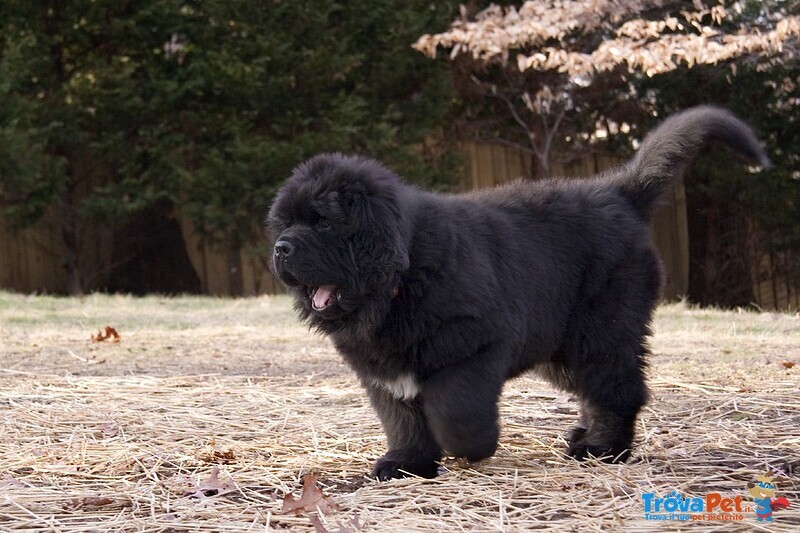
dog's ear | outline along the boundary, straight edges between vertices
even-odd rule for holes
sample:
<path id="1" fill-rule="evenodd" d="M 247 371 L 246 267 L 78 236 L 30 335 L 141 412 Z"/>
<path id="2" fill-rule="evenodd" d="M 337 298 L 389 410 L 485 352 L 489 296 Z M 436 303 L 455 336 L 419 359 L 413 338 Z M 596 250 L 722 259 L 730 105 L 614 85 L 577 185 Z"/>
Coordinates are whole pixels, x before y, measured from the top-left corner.
<path id="1" fill-rule="evenodd" d="M 393 190 L 373 191 L 353 194 L 351 198 L 351 215 L 357 218 L 360 237 L 364 244 L 361 249 L 368 250 L 376 270 L 370 273 L 374 277 L 373 282 L 380 285 L 395 284 L 398 273 L 403 272 L 409 268 L 409 252 L 404 228 L 407 223 L 398 198 Z"/>

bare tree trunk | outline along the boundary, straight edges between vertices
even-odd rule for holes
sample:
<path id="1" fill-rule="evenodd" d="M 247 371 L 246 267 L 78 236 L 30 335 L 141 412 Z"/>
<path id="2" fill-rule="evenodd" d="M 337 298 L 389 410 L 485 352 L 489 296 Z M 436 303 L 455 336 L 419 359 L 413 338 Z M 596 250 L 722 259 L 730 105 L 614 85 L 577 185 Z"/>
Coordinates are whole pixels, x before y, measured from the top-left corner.
<path id="1" fill-rule="evenodd" d="M 80 269 L 80 249 L 78 223 L 76 182 L 69 151 L 64 146 L 60 146 L 55 151 L 67 159 L 67 173 L 68 177 L 67 190 L 61 198 L 60 204 L 61 234 L 62 241 L 66 249 L 66 253 L 63 260 L 63 266 L 67 273 L 69 294 L 74 295 L 80 295 L 84 293 L 84 289 Z M 64 85 L 68 80 L 64 59 L 64 52 L 62 42 L 56 38 L 50 48 L 50 55 L 52 72 L 56 86 Z M 48 35 L 57 36 L 58 32 L 57 25 L 61 17 L 61 2 L 51 0 L 48 4 L 49 10 L 44 22 Z"/>
<path id="2" fill-rule="evenodd" d="M 228 240 L 227 253 L 228 283 L 230 295 L 236 297 L 241 296 L 244 294 L 241 252 L 241 247 L 240 240 L 237 236 L 232 236 Z"/>
<path id="3" fill-rule="evenodd" d="M 84 289 L 80 267 L 80 254 L 81 246 L 79 232 L 79 223 L 77 209 L 77 195 L 72 174 L 72 166 L 69 162 L 67 172 L 69 176 L 68 187 L 60 202 L 61 236 L 66 252 L 63 261 L 63 266 L 67 272 L 69 293 L 74 296 L 84 294 Z"/>
<path id="4" fill-rule="evenodd" d="M 62 240 L 67 250 L 63 261 L 63 265 L 67 273 L 69 294 L 75 296 L 84 294 L 84 290 L 79 262 L 78 230 L 75 222 L 70 220 L 64 222 L 61 230 Z"/>

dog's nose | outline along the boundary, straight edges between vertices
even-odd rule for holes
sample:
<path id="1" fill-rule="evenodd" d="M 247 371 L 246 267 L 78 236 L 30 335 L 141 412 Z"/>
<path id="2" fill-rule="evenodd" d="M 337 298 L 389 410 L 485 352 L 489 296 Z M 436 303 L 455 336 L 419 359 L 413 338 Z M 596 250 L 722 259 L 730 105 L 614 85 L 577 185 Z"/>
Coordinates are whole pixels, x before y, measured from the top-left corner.
<path id="1" fill-rule="evenodd" d="M 286 256 L 290 255 L 293 249 L 293 245 L 289 241 L 283 240 L 278 240 L 275 245 L 275 255 L 280 256 Z"/>

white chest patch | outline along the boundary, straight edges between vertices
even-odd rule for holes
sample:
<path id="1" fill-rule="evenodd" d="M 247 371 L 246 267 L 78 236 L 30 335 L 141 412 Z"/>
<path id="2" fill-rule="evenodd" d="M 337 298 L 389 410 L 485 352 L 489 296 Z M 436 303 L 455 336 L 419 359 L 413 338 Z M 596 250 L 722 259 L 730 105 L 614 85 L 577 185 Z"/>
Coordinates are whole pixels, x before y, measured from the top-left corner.
<path id="1" fill-rule="evenodd" d="M 374 384 L 384 389 L 397 399 L 402 400 L 410 400 L 416 397 L 420 392 L 419 384 L 415 381 L 414 377 L 409 374 L 404 374 L 392 380 L 382 380 L 374 378 L 371 380 Z"/>

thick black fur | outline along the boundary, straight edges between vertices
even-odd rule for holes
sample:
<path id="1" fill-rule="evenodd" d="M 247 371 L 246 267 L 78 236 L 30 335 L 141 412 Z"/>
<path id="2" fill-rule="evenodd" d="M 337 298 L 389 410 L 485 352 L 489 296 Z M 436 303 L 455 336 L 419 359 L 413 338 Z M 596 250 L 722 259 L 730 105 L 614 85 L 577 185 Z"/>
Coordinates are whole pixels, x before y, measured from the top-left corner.
<path id="1" fill-rule="evenodd" d="M 764 166 L 769 162 L 752 131 L 731 113 L 706 105 L 670 117 L 647 137 L 636 156 L 626 165 L 591 179 L 518 181 L 492 189 L 456 195 L 433 194 L 409 185 L 374 159 L 323 153 L 297 167 L 278 193 L 267 220 L 275 242 L 274 271 L 294 295 L 300 316 L 329 337 L 360 379 L 386 431 L 389 451 L 377 461 L 373 474 L 382 480 L 412 474 L 433 478 L 443 453 L 475 461 L 494 455 L 499 435 L 497 402 L 505 381 L 530 369 L 579 398 L 582 416 L 570 436 L 568 454 L 579 459 L 591 456 L 623 461 L 629 456 L 637 414 L 648 398 L 644 372 L 650 321 L 662 287 L 662 270 L 646 226 L 660 199 L 705 142 L 717 140 Z M 318 286 L 317 308 L 312 304 Z"/>

